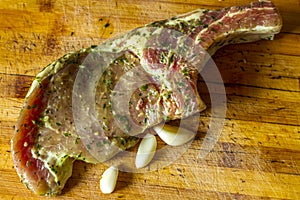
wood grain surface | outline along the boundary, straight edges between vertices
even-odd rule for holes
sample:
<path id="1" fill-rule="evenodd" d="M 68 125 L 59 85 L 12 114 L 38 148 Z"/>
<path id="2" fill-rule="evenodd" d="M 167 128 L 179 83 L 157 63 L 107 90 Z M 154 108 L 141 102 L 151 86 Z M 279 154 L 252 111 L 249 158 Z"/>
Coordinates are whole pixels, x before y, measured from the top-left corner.
<path id="1" fill-rule="evenodd" d="M 284 26 L 282 32 L 276 36 L 274 41 L 261 41 L 253 43 L 227 46 L 218 51 L 213 58 L 217 65 L 224 81 L 227 98 L 227 111 L 224 126 L 220 137 L 213 149 L 203 160 L 198 157 L 202 141 L 205 136 L 211 117 L 210 108 L 201 114 L 201 123 L 198 136 L 183 156 L 167 167 L 148 173 L 121 173 L 114 194 L 102 195 L 99 188 L 99 178 L 107 166 L 101 164 L 93 165 L 80 162 L 75 162 L 73 175 L 69 180 L 62 194 L 54 199 L 200 199 L 300 199 L 300 49 L 300 0 L 273 0 L 283 16 Z M 156 20 L 163 19 L 198 8 L 216 8 L 249 3 L 249 0 L 127 0 L 98 1 L 94 0 L 0 0 L 0 9 L 0 137 L 0 199 L 45 199 L 35 195 L 20 182 L 13 165 L 10 147 L 10 141 L 24 98 L 35 75 L 48 64 L 68 52 L 100 43 L 104 40 Z M 205 90 L 201 90 L 201 95 L 209 106 L 209 95 Z"/>

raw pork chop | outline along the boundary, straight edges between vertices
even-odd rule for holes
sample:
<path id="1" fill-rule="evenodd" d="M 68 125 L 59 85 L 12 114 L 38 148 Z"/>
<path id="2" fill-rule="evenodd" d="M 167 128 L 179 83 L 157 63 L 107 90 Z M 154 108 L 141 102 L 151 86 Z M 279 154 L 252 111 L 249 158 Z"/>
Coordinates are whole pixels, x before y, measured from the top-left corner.
<path id="1" fill-rule="evenodd" d="M 52 195 L 59 194 L 72 173 L 72 168 L 74 160 L 82 160 L 86 162 L 95 163 L 109 159 L 119 151 L 112 150 L 111 145 L 117 146 L 121 149 L 126 149 L 135 145 L 138 140 L 137 135 L 165 120 L 181 119 L 202 111 L 205 107 L 198 94 L 196 81 L 198 72 L 205 63 L 205 50 L 211 54 L 215 53 L 218 49 L 227 44 L 251 42 L 263 39 L 273 39 L 274 34 L 280 33 L 282 22 L 278 11 L 270 1 L 260 1 L 243 6 L 237 6 L 216 10 L 207 10 L 201 9 L 166 20 L 156 22 L 134 30 L 120 37 L 108 41 L 97 47 L 92 47 L 68 54 L 49 65 L 40 72 L 35 79 L 26 97 L 25 103 L 20 115 L 12 142 L 12 150 L 15 167 L 21 179 L 34 193 L 42 195 Z M 72 111 L 73 86 L 77 75 L 82 68 L 89 67 L 93 70 L 94 65 L 89 65 L 89 55 L 95 55 L 100 62 L 108 65 L 103 67 L 102 74 L 94 90 L 96 95 L 96 116 L 101 126 L 101 134 L 98 140 L 91 139 L 91 145 L 99 144 L 99 148 L 104 148 L 102 160 L 97 159 L 89 153 L 89 145 L 83 144 L 82 138 L 75 130 L 75 124 Z M 131 95 L 122 100 L 112 97 L 121 93 L 128 88 L 134 88 L 137 79 L 143 79 Z M 111 63 L 101 61 L 104 57 L 109 57 L 111 54 L 115 56 Z M 124 106 L 128 107 L 128 111 L 119 110 Z M 81 95 L 75 92 L 75 98 Z"/>

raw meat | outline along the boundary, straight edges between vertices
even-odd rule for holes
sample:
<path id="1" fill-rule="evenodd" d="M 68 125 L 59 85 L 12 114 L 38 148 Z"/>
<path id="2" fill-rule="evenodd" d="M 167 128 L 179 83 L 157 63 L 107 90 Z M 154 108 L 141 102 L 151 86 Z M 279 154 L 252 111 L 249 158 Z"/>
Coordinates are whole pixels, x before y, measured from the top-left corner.
<path id="1" fill-rule="evenodd" d="M 212 55 L 221 47 L 228 44 L 251 42 L 263 39 L 273 39 L 274 34 L 279 33 L 282 25 L 281 18 L 277 10 L 270 1 L 260 1 L 243 6 L 237 6 L 216 10 L 207 10 L 201 9 L 166 20 L 156 22 L 134 30 L 124 35 L 106 42 L 98 46 L 87 48 L 74 53 L 69 53 L 46 67 L 36 77 L 26 97 L 25 103 L 16 126 L 15 134 L 12 140 L 12 150 L 15 167 L 21 179 L 34 193 L 42 195 L 54 195 L 60 193 L 71 174 L 74 160 L 82 160 L 87 162 L 96 163 L 109 159 L 119 152 L 118 148 L 126 149 L 135 145 L 138 140 L 137 135 L 165 120 L 181 119 L 202 111 L 205 107 L 198 94 L 196 81 L 198 72 L 205 63 L 206 50 Z M 96 82 L 96 89 L 92 88 L 96 95 L 96 117 L 101 127 L 100 137 L 96 133 L 93 140 L 88 133 L 92 148 L 98 145 L 103 151 L 103 155 L 100 160 L 90 153 L 89 145 L 82 143 L 83 139 L 75 130 L 73 112 L 75 108 L 71 98 L 80 97 L 81 94 L 74 92 L 74 83 L 80 69 L 87 67 L 89 71 L 98 70 L 89 65 L 91 55 L 96 55 L 96 60 L 107 64 L 101 74 L 100 80 Z M 109 63 L 103 59 L 112 55 L 114 59 Z M 129 88 L 137 88 L 128 95 L 125 91 Z M 122 101 L 115 95 L 125 95 Z M 139 87 L 134 87 L 138 78 Z M 92 89 L 85 86 L 81 89 Z M 117 149 L 110 148 L 113 144 Z M 124 106 L 129 109 L 122 110 Z"/>

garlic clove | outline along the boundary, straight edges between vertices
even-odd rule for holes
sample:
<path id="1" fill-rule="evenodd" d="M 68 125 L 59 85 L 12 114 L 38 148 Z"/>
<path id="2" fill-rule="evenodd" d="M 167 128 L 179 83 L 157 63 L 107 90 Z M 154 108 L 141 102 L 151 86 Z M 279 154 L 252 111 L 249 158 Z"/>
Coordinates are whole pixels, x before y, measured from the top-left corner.
<path id="1" fill-rule="evenodd" d="M 184 144 L 188 142 L 194 138 L 196 134 L 196 133 L 193 132 L 187 129 L 181 127 L 177 127 L 166 124 L 162 124 L 162 125 L 155 126 L 153 129 L 163 141 L 167 144 L 171 146 L 179 146 Z"/>
<path id="2" fill-rule="evenodd" d="M 118 176 L 118 168 L 114 166 L 112 166 L 105 170 L 100 180 L 100 190 L 105 194 L 109 194 L 113 192 L 115 188 Z"/>
<path id="3" fill-rule="evenodd" d="M 154 156 L 157 146 L 157 141 L 155 136 L 150 134 L 146 134 L 146 135 L 142 140 L 139 146 L 136 156 L 135 164 L 137 168 L 142 168 L 146 166 L 150 163 Z"/>

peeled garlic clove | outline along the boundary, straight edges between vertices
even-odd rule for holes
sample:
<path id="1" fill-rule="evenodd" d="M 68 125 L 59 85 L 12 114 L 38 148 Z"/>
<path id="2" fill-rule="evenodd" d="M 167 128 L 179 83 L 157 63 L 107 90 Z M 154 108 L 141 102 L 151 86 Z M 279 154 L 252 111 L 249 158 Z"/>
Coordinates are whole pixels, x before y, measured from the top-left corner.
<path id="1" fill-rule="evenodd" d="M 153 158 L 157 147 L 157 143 L 155 135 L 147 134 L 146 135 L 142 140 L 139 146 L 136 157 L 135 164 L 137 168 L 140 168 L 144 167 L 150 163 Z"/>
<path id="2" fill-rule="evenodd" d="M 188 142 L 195 137 L 196 133 L 193 132 L 181 127 L 177 127 L 165 124 L 164 125 L 160 125 L 156 126 L 153 128 L 154 130 L 163 141 L 167 144 L 171 146 L 179 146 L 184 144 Z"/>
<path id="3" fill-rule="evenodd" d="M 114 166 L 110 166 L 107 170 L 106 169 L 102 175 L 102 178 L 100 180 L 100 190 L 105 194 L 109 194 L 113 192 L 115 188 L 118 176 L 118 168 Z"/>

